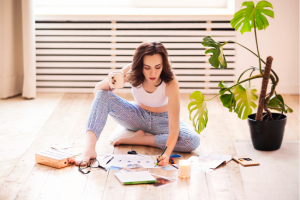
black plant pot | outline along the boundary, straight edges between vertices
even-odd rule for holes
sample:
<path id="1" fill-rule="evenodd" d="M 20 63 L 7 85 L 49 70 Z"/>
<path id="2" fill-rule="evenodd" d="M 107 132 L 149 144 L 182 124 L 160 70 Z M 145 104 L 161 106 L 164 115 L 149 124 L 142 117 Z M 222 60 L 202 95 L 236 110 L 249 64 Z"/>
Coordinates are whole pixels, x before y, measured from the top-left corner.
<path id="1" fill-rule="evenodd" d="M 255 149 L 265 151 L 271 151 L 279 149 L 281 146 L 284 134 L 284 131 L 287 118 L 286 115 L 282 114 L 280 118 L 277 120 L 275 120 L 279 117 L 280 113 L 272 113 L 273 121 L 255 121 L 256 113 L 253 114 L 249 115 L 247 118 L 250 130 L 252 142 Z M 265 114 L 264 112 L 263 115 Z"/>

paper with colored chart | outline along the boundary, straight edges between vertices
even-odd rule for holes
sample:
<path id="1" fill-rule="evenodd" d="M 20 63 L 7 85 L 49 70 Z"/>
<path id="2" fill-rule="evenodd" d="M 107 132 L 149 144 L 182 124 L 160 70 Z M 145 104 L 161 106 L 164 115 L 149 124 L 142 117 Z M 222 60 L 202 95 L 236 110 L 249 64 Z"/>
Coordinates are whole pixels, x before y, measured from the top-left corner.
<path id="1" fill-rule="evenodd" d="M 163 167 L 161 167 L 162 169 L 167 170 L 178 170 L 179 166 L 180 165 L 176 164 L 171 165 L 169 164 Z M 174 168 L 174 166 L 175 166 L 175 167 Z"/>
<path id="2" fill-rule="evenodd" d="M 156 161 L 156 156 L 140 155 L 126 155 L 112 154 L 109 156 L 99 160 L 100 164 L 104 167 L 106 167 L 108 168 L 112 166 L 117 167 L 127 168 L 131 168 L 135 166 L 141 166 L 144 168 L 161 168 L 158 166 L 155 167 Z M 106 163 L 113 157 L 113 158 L 107 165 Z"/>

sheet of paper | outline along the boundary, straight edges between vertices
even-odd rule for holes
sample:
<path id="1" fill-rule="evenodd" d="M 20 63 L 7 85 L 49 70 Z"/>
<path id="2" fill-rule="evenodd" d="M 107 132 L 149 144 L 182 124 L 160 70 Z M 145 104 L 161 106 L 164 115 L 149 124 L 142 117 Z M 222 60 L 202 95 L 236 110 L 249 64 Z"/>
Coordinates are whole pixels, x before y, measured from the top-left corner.
<path id="1" fill-rule="evenodd" d="M 50 147 L 54 149 L 67 149 L 71 147 L 73 147 L 73 145 L 68 143 L 62 143 L 58 144 L 55 144 L 51 146 Z"/>
<path id="2" fill-rule="evenodd" d="M 162 169 L 167 170 L 179 170 L 177 169 L 178 167 L 179 169 L 179 165 L 178 164 L 174 164 L 177 168 L 176 169 L 175 167 L 169 164 L 163 167 L 161 167 Z"/>
<path id="3" fill-rule="evenodd" d="M 124 168 L 125 167 L 131 166 L 135 164 L 139 164 L 140 165 L 144 168 L 156 168 L 160 166 L 157 166 L 155 167 L 156 160 L 154 156 L 149 156 L 131 155 L 125 155 L 113 154 L 110 156 L 99 160 L 100 164 L 105 167 L 116 166 Z M 115 157 L 107 164 L 105 163 L 110 160 L 113 155 Z"/>
<path id="4" fill-rule="evenodd" d="M 103 160 L 104 159 L 112 156 L 112 154 L 100 154 L 102 155 L 97 155 L 97 159 L 99 160 Z"/>
<path id="5" fill-rule="evenodd" d="M 208 173 L 207 172 L 215 171 L 214 170 L 200 165 L 194 165 L 196 164 L 192 165 L 191 166 L 191 174 Z"/>
<path id="6" fill-rule="evenodd" d="M 192 167 L 193 165 L 197 165 L 198 167 L 202 167 L 204 169 L 214 169 L 216 168 L 223 163 L 223 160 L 216 160 L 208 158 L 206 158 L 195 156 L 191 156 L 188 160 L 192 161 L 191 162 Z"/>
<path id="7" fill-rule="evenodd" d="M 137 184 L 141 181 L 156 181 L 156 179 L 147 171 L 139 171 L 137 172 L 120 173 L 116 173 L 114 174 L 124 185 L 124 183 L 133 182 L 137 182 Z"/>
<path id="8" fill-rule="evenodd" d="M 120 173 L 125 173 L 132 172 L 136 172 L 134 170 L 125 168 L 123 168 L 117 171 Z"/>
<path id="9" fill-rule="evenodd" d="M 224 162 L 227 163 L 231 160 L 232 160 L 232 155 L 215 154 L 208 153 L 202 153 L 197 156 L 199 157 L 208 158 L 213 159 L 226 161 Z"/>

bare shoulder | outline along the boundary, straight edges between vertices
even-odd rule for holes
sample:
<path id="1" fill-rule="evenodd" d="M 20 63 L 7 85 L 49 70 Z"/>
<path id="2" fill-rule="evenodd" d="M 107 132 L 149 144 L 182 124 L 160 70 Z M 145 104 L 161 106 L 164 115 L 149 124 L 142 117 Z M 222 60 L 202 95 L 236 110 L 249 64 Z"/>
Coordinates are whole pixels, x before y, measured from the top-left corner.
<path id="1" fill-rule="evenodd" d="M 178 80 L 174 74 L 174 79 L 168 83 L 166 84 L 166 88 L 165 92 L 166 96 L 170 97 L 172 94 L 172 96 L 174 95 L 178 95 L 179 91 L 179 85 Z"/>

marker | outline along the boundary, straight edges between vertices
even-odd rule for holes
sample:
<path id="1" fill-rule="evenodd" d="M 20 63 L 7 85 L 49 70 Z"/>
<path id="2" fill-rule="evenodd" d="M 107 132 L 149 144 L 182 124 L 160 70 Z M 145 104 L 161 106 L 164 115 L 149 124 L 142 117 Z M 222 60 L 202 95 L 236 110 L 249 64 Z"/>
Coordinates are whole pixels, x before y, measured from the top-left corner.
<path id="1" fill-rule="evenodd" d="M 114 156 L 105 164 L 107 165 L 114 157 Z"/>
<path id="2" fill-rule="evenodd" d="M 176 167 L 173 163 L 172 166 L 178 169 L 178 167 Z"/>
<path id="3" fill-rule="evenodd" d="M 159 157 L 159 158 L 163 155 L 167 148 L 167 145 L 164 150 L 160 156 Z M 158 163 L 158 158 L 157 161 L 155 165 L 156 167 Z"/>

